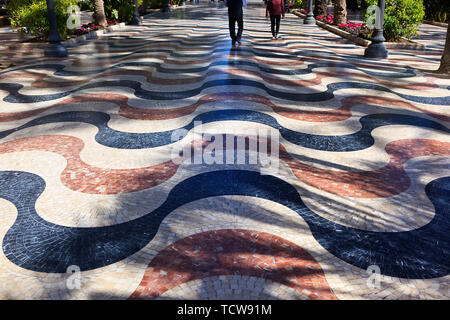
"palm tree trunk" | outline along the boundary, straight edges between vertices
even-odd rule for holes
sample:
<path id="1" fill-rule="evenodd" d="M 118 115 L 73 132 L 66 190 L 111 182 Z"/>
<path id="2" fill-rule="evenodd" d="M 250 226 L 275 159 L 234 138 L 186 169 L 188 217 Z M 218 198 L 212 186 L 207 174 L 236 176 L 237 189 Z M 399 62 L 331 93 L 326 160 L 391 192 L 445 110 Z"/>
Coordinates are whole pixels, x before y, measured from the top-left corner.
<path id="1" fill-rule="evenodd" d="M 436 72 L 442 73 L 446 73 L 450 74 L 450 23 L 448 24 L 446 40 L 444 51 L 441 59 L 441 63 L 439 68 Z"/>
<path id="2" fill-rule="evenodd" d="M 105 27 L 107 24 L 106 18 L 104 10 L 104 4 L 103 0 L 94 0 L 94 17 L 96 24 Z"/>
<path id="3" fill-rule="evenodd" d="M 334 23 L 335 25 L 339 25 L 343 23 L 346 23 L 347 19 L 346 2 L 346 0 L 335 0 L 334 5 Z"/>
<path id="4" fill-rule="evenodd" d="M 327 15 L 327 6 L 328 0 L 315 0 L 314 9 L 314 16 L 322 16 Z"/>

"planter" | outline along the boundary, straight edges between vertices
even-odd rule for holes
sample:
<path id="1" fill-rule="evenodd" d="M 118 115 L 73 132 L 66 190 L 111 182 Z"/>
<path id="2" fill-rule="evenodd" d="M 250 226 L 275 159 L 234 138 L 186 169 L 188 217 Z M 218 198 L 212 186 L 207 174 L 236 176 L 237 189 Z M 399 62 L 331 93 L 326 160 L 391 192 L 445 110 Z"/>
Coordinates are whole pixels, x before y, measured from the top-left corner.
<path id="1" fill-rule="evenodd" d="M 367 47 L 370 43 L 372 41 L 358 37 L 353 34 L 350 33 L 339 28 L 328 24 L 321 21 L 316 20 L 316 24 L 321 27 L 331 32 L 347 39 L 361 46 Z"/>
<path id="2" fill-rule="evenodd" d="M 106 33 L 115 31 L 125 26 L 125 22 L 121 22 L 121 23 L 107 27 L 107 28 L 89 32 L 89 33 L 73 38 L 63 41 L 62 44 L 66 47 L 71 47 L 83 43 L 88 40 L 91 40 L 96 39 L 101 35 Z"/>
<path id="3" fill-rule="evenodd" d="M 385 42 L 385 45 L 387 49 L 400 49 L 419 50 L 424 50 L 426 49 L 426 45 L 410 40 L 407 39 L 402 37 L 402 40 L 406 41 L 404 42 Z"/>
<path id="4" fill-rule="evenodd" d="M 448 28 L 448 24 L 446 23 L 431 21 L 427 20 L 423 20 L 423 24 L 424 23 L 437 26 L 444 27 L 444 28 Z"/>
<path id="5" fill-rule="evenodd" d="M 78 36 L 61 42 L 63 46 L 67 48 L 79 45 L 83 43 L 88 40 L 98 39 L 101 35 L 106 33 L 115 31 L 126 26 L 125 22 L 121 22 L 121 23 L 107 27 L 107 28 L 89 32 L 89 33 Z M 141 21 L 145 18 L 160 12 L 160 9 L 155 9 L 155 11 L 149 13 L 144 16 L 140 17 Z M 180 6 L 175 5 L 170 7 L 172 8 L 170 9 L 176 9 L 180 8 Z"/>
<path id="6" fill-rule="evenodd" d="M 316 20 L 316 24 L 324 29 L 342 37 L 356 44 L 361 46 L 366 47 L 371 43 L 371 41 L 358 37 L 335 26 Z M 415 42 L 411 40 L 405 38 L 401 38 L 404 42 L 385 42 L 386 48 L 391 49 L 400 49 L 421 50 L 426 50 L 426 45 Z M 302 18 L 306 18 L 306 15 L 302 13 L 297 9 L 293 9 L 292 13 Z"/>

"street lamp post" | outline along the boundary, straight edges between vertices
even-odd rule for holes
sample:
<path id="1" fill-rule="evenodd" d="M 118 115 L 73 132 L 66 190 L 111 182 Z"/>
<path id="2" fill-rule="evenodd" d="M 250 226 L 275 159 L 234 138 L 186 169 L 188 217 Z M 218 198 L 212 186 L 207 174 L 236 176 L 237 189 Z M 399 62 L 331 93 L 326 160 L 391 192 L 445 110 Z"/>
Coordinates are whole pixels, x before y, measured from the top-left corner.
<path id="1" fill-rule="evenodd" d="M 47 9 L 49 24 L 50 27 L 48 41 L 49 39 L 49 44 L 47 48 L 46 48 L 44 52 L 45 56 L 52 57 L 67 57 L 67 51 L 65 47 L 61 43 L 62 40 L 58 32 L 55 12 L 54 5 L 54 0 L 46 0 L 47 5 Z"/>
<path id="2" fill-rule="evenodd" d="M 303 22 L 303 24 L 315 24 L 315 21 L 313 13 L 313 5 L 312 0 L 308 0 L 308 10 L 307 15 Z"/>
<path id="3" fill-rule="evenodd" d="M 383 59 L 388 57 L 388 51 L 384 43 L 386 39 L 384 37 L 383 32 L 384 14 L 385 4 L 385 0 L 379 0 L 378 3 L 380 9 L 379 14 L 376 18 L 375 29 L 373 35 L 371 39 L 371 43 L 365 51 L 364 56 L 368 58 L 379 58 Z"/>
<path id="4" fill-rule="evenodd" d="M 138 8 L 137 0 L 134 0 L 134 8 L 132 20 L 130 21 L 130 25 L 139 25 L 141 24 L 140 17 L 139 13 Z"/>

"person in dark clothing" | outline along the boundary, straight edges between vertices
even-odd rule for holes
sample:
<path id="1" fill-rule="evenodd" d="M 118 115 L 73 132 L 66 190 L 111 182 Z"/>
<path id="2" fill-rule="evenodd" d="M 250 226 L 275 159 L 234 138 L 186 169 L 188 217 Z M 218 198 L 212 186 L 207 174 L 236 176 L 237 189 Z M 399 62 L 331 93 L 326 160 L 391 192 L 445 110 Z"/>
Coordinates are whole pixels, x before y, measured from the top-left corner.
<path id="1" fill-rule="evenodd" d="M 272 38 L 274 39 L 278 39 L 279 37 L 279 33 L 281 16 L 284 20 L 285 14 L 284 0 L 268 0 L 266 8 L 266 18 L 270 18 L 269 17 L 270 14 L 271 26 Z"/>
<path id="2" fill-rule="evenodd" d="M 285 13 L 290 13 L 289 0 L 284 0 L 284 3 Z"/>
<path id="3" fill-rule="evenodd" d="M 243 4 L 244 6 L 243 0 L 227 0 L 228 11 L 229 23 L 229 28 L 230 36 L 232 40 L 233 47 L 237 41 L 240 45 L 243 31 Z M 238 25 L 238 29 L 237 36 L 235 29 L 236 21 Z"/>

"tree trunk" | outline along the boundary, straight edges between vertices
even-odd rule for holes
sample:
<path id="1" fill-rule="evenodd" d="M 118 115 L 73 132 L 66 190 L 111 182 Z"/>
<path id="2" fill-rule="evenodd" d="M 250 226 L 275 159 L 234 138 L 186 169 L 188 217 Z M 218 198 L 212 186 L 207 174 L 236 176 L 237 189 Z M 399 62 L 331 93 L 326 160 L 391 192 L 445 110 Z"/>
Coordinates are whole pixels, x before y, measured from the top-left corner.
<path id="1" fill-rule="evenodd" d="M 335 25 L 339 25 L 343 23 L 346 23 L 347 19 L 346 4 L 346 0 L 335 0 L 334 5 L 334 23 Z"/>
<path id="2" fill-rule="evenodd" d="M 441 59 L 441 63 L 439 68 L 436 72 L 450 74 L 450 23 L 448 24 L 446 40 L 444 51 Z"/>
<path id="3" fill-rule="evenodd" d="M 94 15 L 95 23 L 104 27 L 107 25 L 107 22 L 104 10 L 104 4 L 103 0 L 94 0 Z"/>
<path id="4" fill-rule="evenodd" d="M 315 0 L 314 11 L 314 16 L 323 16 L 327 15 L 327 6 L 328 0 Z"/>

